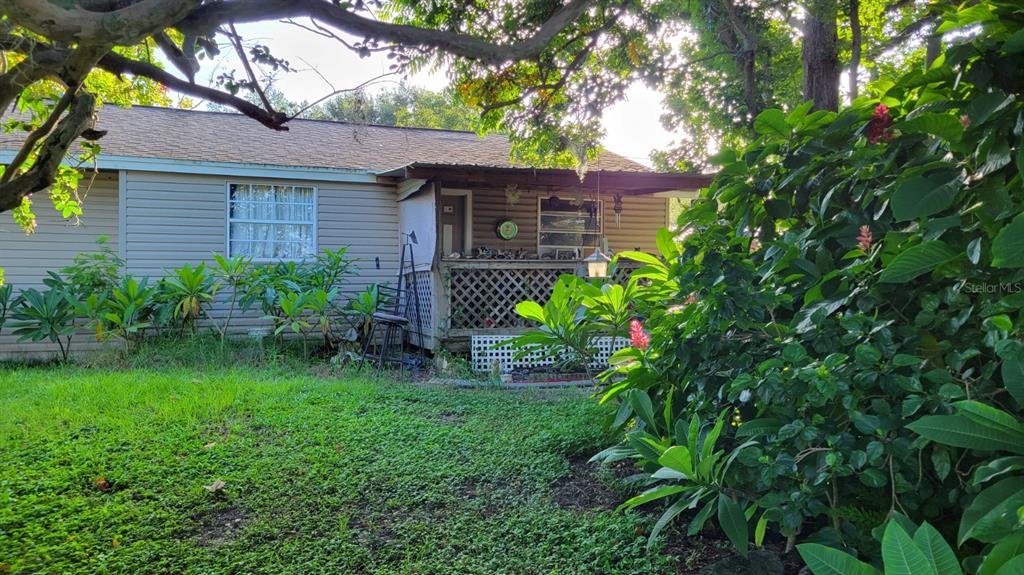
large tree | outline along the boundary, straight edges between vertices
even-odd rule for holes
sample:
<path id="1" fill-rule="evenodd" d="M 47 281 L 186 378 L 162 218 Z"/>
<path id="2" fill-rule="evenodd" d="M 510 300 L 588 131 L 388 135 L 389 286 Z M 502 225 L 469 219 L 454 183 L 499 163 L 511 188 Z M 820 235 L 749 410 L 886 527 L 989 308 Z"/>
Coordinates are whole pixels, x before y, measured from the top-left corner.
<path id="1" fill-rule="evenodd" d="M 717 148 L 739 146 L 752 137 L 754 117 L 766 107 L 789 107 L 801 101 L 812 101 L 817 108 L 835 109 L 840 101 L 856 99 L 862 87 L 881 72 L 887 73 L 924 62 L 924 44 L 934 28 L 934 7 L 912 0 L 816 0 L 808 3 L 789 0 L 695 0 L 681 21 L 681 29 L 668 66 L 663 67 L 657 86 L 665 92 L 665 125 L 684 131 L 673 147 L 655 153 L 656 164 L 665 169 L 701 169 Z M 846 84 L 839 85 L 845 73 Z"/>
<path id="2" fill-rule="evenodd" d="M 15 104 L 25 113 L 17 118 L 17 128 L 26 131 L 24 145 L 0 178 L 0 211 L 26 209 L 26 197 L 51 185 L 66 172 L 60 168 L 76 141 L 102 140 L 103 134 L 93 129 L 98 97 L 90 81 L 99 71 L 121 77 L 146 79 L 178 93 L 235 109 L 274 130 L 287 130 L 291 115 L 275 108 L 254 68 L 261 66 L 287 70 L 288 63 L 275 57 L 265 46 L 248 42 L 238 31 L 237 24 L 282 19 L 313 33 L 337 39 L 339 50 L 352 50 L 364 55 L 383 50 L 394 59 L 396 72 L 422 64 L 446 66 L 462 99 L 481 109 L 484 127 L 504 129 L 521 142 L 532 136 L 531 144 L 516 148 L 523 155 L 550 153 L 572 143 L 580 160 L 591 154 L 601 110 L 623 93 L 661 19 L 639 0 L 533 0 L 495 4 L 457 0 L 357 0 L 349 3 L 326 0 L 0 0 L 5 19 L 0 20 L 0 49 L 7 65 L 0 70 L 0 110 Z M 241 70 L 221 74 L 213 87 L 195 81 L 202 63 L 225 47 L 237 53 Z M 159 61 L 168 62 L 174 72 L 163 69 Z"/>
<path id="3" fill-rule="evenodd" d="M 439 92 L 403 84 L 397 87 L 374 92 L 359 90 L 340 95 L 310 110 L 305 116 L 355 123 L 394 126 L 474 131 L 481 125 L 478 111 L 462 102 L 451 89 Z"/>

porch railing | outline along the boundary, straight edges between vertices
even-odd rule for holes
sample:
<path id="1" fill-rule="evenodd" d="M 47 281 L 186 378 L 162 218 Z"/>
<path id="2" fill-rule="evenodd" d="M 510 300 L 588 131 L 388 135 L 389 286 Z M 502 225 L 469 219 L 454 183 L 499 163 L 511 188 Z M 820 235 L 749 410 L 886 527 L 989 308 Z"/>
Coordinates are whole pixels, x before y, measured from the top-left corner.
<path id="1" fill-rule="evenodd" d="M 514 333 L 530 327 L 530 323 L 516 313 L 515 307 L 519 302 L 530 300 L 543 303 L 547 301 L 559 276 L 576 273 L 580 263 L 575 261 L 468 260 L 464 261 L 448 260 L 442 263 L 440 270 L 443 292 L 442 297 L 447 319 L 447 336 L 454 337 L 486 333 Z M 628 276 L 629 270 L 622 266 L 615 280 L 620 281 Z"/>

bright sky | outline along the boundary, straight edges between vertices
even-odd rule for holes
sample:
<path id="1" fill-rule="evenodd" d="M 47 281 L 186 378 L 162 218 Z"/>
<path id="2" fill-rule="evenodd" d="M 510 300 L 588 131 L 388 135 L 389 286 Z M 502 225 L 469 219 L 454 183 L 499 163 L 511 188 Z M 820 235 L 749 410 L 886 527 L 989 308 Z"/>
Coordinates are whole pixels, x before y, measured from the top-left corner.
<path id="1" fill-rule="evenodd" d="M 368 58 L 361 58 L 332 39 L 325 38 L 291 25 L 277 22 L 239 26 L 239 32 L 248 43 L 254 42 L 266 45 L 275 56 L 289 61 L 292 67 L 300 70 L 280 76 L 276 86 L 292 101 L 314 101 L 335 90 L 355 86 L 387 72 L 390 62 L 384 54 L 375 54 Z M 652 150 L 666 148 L 674 138 L 662 127 L 659 118 L 663 111 L 660 95 L 638 83 L 627 92 L 627 100 L 620 102 L 605 112 L 603 124 L 607 134 L 603 142 L 605 148 L 639 162 L 650 164 L 649 155 Z M 448 83 L 443 71 L 417 73 L 406 80 L 409 84 L 435 90 L 443 89 Z M 208 80 L 233 67 L 238 68 L 236 77 L 243 73 L 230 50 L 222 50 L 222 60 L 218 67 L 205 63 L 200 80 Z M 382 88 L 398 83 L 402 78 L 395 76 L 386 79 L 369 90 Z"/>

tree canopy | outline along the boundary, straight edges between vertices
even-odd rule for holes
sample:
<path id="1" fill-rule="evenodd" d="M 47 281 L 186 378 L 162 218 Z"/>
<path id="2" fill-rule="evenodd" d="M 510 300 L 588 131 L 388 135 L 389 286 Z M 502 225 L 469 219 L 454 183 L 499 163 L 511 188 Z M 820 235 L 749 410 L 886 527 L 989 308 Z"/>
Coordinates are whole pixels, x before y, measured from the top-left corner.
<path id="1" fill-rule="evenodd" d="M 72 196 L 80 170 L 101 149 L 103 133 L 93 128 L 98 103 L 166 103 L 168 91 L 238 111 L 274 130 L 288 130 L 288 121 L 302 114 L 385 123 L 499 130 L 510 135 L 517 160 L 560 164 L 584 163 L 596 153 L 602 111 L 639 79 L 654 85 L 666 95 L 666 124 L 683 127 L 684 139 L 655 157 L 665 169 L 700 169 L 716 149 L 750 140 L 755 116 L 768 106 L 790 107 L 805 99 L 821 110 L 837 108 L 844 69 L 848 80 L 843 97 L 850 101 L 869 78 L 918 63 L 935 50 L 933 7 L 911 0 L 817 0 L 806 4 L 788 0 L 533 0 L 484 3 L 461 0 L 359 0 L 352 2 L 313 0 L 1 0 L 0 46 L 6 66 L 0 69 L 0 106 L 20 110 L 5 127 L 25 132 L 24 144 L 0 177 L 0 212 L 11 210 L 28 231 L 33 225 L 30 194 L 53 186 L 58 209 L 71 216 L 80 209 Z M 440 102 L 434 95 L 405 88 L 386 92 L 370 100 L 354 86 L 345 87 L 312 106 L 292 106 L 274 93 L 266 78 L 286 80 L 293 67 L 259 42 L 243 37 L 237 25 L 276 20 L 295 25 L 297 34 L 318 34 L 361 56 L 387 53 L 397 74 L 435 66 L 447 72 L 452 86 Z M 207 85 L 195 78 L 221 52 L 235 53 L 239 64 Z"/>
<path id="2" fill-rule="evenodd" d="M 403 84 L 398 87 L 383 90 L 375 93 L 362 90 L 342 94 L 309 111 L 306 117 L 356 123 L 392 126 L 474 131 L 481 125 L 478 111 L 459 100 L 451 90 L 437 92 Z"/>
<path id="3" fill-rule="evenodd" d="M 499 6 L 453 0 L 424 3 L 411 0 L 336 2 L 324 0 L 79 0 L 60 2 L 48 0 L 8 0 L 0 2 L 5 16 L 0 23 L 0 46 L 9 64 L 0 76 L 0 107 L 7 109 L 14 103 L 22 112 L 14 126 L 27 133 L 24 145 L 0 178 L 0 212 L 15 209 L 22 224 L 32 225 L 27 197 L 54 184 L 58 178 L 72 178 L 59 168 L 76 140 L 98 141 L 103 135 L 94 129 L 94 111 L 106 95 L 93 79 L 104 73 L 138 82 L 137 93 L 154 85 L 234 109 L 275 130 L 287 130 L 291 115 L 275 108 L 255 67 L 287 72 L 290 63 L 273 55 L 266 46 L 246 41 L 237 31 L 237 24 L 270 20 L 288 20 L 307 32 L 337 39 L 339 48 L 365 55 L 384 51 L 393 59 L 396 72 L 432 65 L 446 66 L 463 100 L 480 109 L 485 127 L 507 130 L 522 141 L 535 135 L 530 146 L 517 151 L 540 156 L 566 147 L 566 140 L 579 141 L 580 158 L 590 150 L 602 107 L 619 97 L 629 82 L 630 50 L 655 34 L 661 22 L 638 2 L 591 0 L 506 2 Z M 195 81 L 200 68 L 223 49 L 236 51 L 242 68 L 220 74 L 212 87 Z"/>

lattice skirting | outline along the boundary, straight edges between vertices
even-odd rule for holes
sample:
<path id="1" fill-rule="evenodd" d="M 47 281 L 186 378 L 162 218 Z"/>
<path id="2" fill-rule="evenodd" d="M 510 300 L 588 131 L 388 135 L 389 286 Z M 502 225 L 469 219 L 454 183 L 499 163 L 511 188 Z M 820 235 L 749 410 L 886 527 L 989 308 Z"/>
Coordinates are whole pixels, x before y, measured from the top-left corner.
<path id="1" fill-rule="evenodd" d="M 473 370 L 480 372 L 491 372 L 494 362 L 498 362 L 499 368 L 502 372 L 518 369 L 546 366 L 554 364 L 555 360 L 542 358 L 540 352 L 533 352 L 519 359 L 514 359 L 517 352 L 506 345 L 498 347 L 494 346 L 510 340 L 514 336 L 500 335 L 473 335 L 471 339 L 471 361 Z M 592 344 L 596 349 L 591 368 L 599 370 L 607 368 L 609 364 L 609 359 L 614 352 L 626 347 L 631 343 L 625 338 L 600 337 L 592 339 Z"/>
<path id="2" fill-rule="evenodd" d="M 446 290 L 449 304 L 449 328 L 454 329 L 511 329 L 529 327 L 530 323 L 516 313 L 515 306 L 522 301 L 535 301 L 543 305 L 550 297 L 554 286 L 560 275 L 575 273 L 577 264 L 569 264 L 564 267 L 532 267 L 527 263 L 517 266 L 514 261 L 508 263 L 502 262 L 496 267 L 464 267 L 453 266 L 449 268 Z M 613 281 L 617 283 L 625 283 L 636 266 L 631 264 L 618 265 Z"/>
<path id="3" fill-rule="evenodd" d="M 488 329 L 525 327 L 528 323 L 515 312 L 516 303 L 531 300 L 543 303 L 549 298 L 555 283 L 560 275 L 573 272 L 574 268 L 568 267 L 564 269 L 534 268 L 452 269 L 449 286 L 451 325 L 452 329 Z"/>
<path id="4" fill-rule="evenodd" d="M 403 290 L 404 298 L 408 298 L 401 307 L 410 321 L 410 327 L 412 331 L 426 335 L 433 335 L 433 303 L 434 299 L 433 290 L 433 273 L 427 269 L 422 271 L 405 273 Z M 414 287 L 413 277 L 415 274 L 415 287 L 418 298 L 411 297 Z M 417 303 L 419 307 L 419 315 L 420 325 L 417 325 Z"/>

